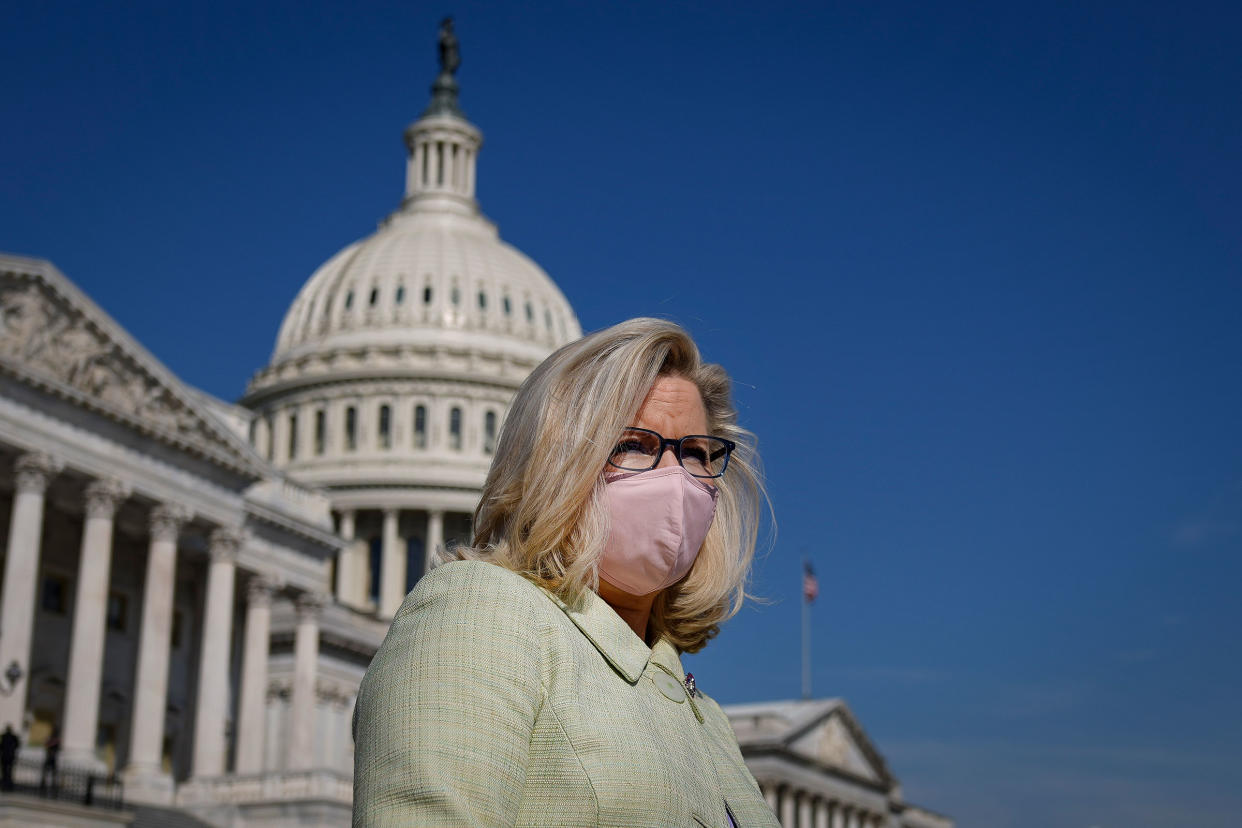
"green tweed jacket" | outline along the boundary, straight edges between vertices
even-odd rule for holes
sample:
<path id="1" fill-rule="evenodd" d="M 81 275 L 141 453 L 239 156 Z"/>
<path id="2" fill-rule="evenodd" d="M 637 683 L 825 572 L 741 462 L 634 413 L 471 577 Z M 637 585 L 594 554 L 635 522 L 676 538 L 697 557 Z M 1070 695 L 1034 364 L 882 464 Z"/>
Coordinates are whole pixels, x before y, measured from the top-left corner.
<path id="1" fill-rule="evenodd" d="M 649 649 L 604 601 L 592 593 L 582 608 L 572 609 L 517 574 L 486 562 L 451 562 L 432 571 L 405 600 L 362 682 L 355 712 L 354 826 L 615 826 L 619 828 L 729 828 L 731 815 L 738 828 L 779 825 L 743 761 L 731 726 L 717 704 L 704 695 L 688 696 L 678 655 L 664 639 Z"/>

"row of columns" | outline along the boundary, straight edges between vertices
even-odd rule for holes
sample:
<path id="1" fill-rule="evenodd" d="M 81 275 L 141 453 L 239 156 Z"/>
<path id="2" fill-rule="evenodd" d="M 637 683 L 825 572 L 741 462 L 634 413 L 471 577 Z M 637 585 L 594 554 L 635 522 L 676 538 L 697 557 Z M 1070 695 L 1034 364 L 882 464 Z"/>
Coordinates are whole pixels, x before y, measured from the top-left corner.
<path id="1" fill-rule="evenodd" d="M 405 598 L 408 572 L 407 546 L 399 533 L 401 509 L 390 508 L 382 510 L 380 585 L 378 610 L 382 616 L 393 616 Z M 360 542 L 356 535 L 356 513 L 352 509 L 340 512 L 340 536 L 347 542 L 338 559 L 337 586 L 337 599 L 344 603 L 359 607 L 367 604 L 369 579 L 375 575 L 369 572 L 370 561 L 368 545 Z M 427 530 L 424 545 L 423 575 L 430 571 L 436 556 L 444 545 L 444 510 L 427 510 Z"/>
<path id="2" fill-rule="evenodd" d="M 787 786 L 764 783 L 761 787 L 766 803 L 777 815 L 782 828 L 883 828 L 885 818 L 857 806 L 804 791 L 796 790 Z"/>
<path id="3" fill-rule="evenodd" d="M 407 185 L 408 192 L 441 189 L 457 192 L 468 197 L 473 197 L 475 193 L 475 175 L 474 150 L 467 146 L 450 140 L 427 140 L 416 143 L 411 160 L 410 179 Z"/>
<path id="4" fill-rule="evenodd" d="M 123 774 L 138 798 L 165 799 L 172 786 L 161 767 L 168 682 L 178 537 L 193 515 L 184 505 L 160 504 L 152 510 L 137 664 L 132 701 L 129 759 Z M 131 489 L 117 480 L 96 480 L 88 485 L 72 625 L 62 738 L 64 763 L 96 764 L 95 743 L 98 722 L 115 513 Z M 192 776 L 218 776 L 226 772 L 229 672 L 237 557 L 243 538 L 237 530 L 219 527 L 210 534 L 208 572 L 196 702 Z M 45 496 L 48 485 L 62 465 L 44 454 L 27 454 L 18 459 L 0 615 L 0 670 L 15 662 L 29 675 Z M 271 601 L 278 584 L 257 574 L 248 583 L 236 764 L 237 773 L 257 773 L 263 769 Z M 315 685 L 320 613 L 326 601 L 320 594 L 304 593 L 298 595 L 292 728 L 287 766 L 292 769 L 308 768 L 313 760 Z M 20 725 L 25 711 L 28 684 L 0 697 L 0 723 Z"/>

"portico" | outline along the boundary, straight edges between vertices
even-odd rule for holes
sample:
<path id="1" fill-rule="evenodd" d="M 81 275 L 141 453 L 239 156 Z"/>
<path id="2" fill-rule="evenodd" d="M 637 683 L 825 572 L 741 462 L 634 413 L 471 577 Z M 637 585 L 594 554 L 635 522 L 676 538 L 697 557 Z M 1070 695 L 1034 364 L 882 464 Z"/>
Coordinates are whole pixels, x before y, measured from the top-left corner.
<path id="1" fill-rule="evenodd" d="M 63 765 L 122 776 L 128 801 L 172 804 L 181 786 L 242 770 L 265 773 L 272 605 L 324 606 L 327 566 L 345 546 L 335 535 L 327 498 L 272 474 L 228 422 L 228 411 L 214 412 L 155 361 L 48 263 L 0 256 L 0 523 L 3 582 L 0 586 L 0 664 L 16 679 L 0 688 L 0 721 L 12 724 L 28 747 L 37 750 L 55 727 L 61 731 Z M 318 626 L 309 615 L 298 628 L 300 660 L 293 684 L 304 732 L 313 732 L 323 683 Z M 327 764 L 302 745 L 295 759 L 308 768 Z"/>

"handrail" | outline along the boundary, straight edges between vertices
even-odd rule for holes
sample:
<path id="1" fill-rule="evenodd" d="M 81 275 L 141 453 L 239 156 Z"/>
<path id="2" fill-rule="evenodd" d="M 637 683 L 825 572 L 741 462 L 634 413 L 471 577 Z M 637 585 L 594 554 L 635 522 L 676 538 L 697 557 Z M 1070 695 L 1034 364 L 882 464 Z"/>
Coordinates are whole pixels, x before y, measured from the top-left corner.
<path id="1" fill-rule="evenodd" d="M 124 806 L 123 783 L 114 775 L 97 774 L 80 768 L 60 766 L 54 772 L 39 759 L 22 757 L 16 761 L 13 771 L 13 787 L 3 792 L 21 793 L 48 799 L 81 804 L 87 806 L 121 810 Z"/>

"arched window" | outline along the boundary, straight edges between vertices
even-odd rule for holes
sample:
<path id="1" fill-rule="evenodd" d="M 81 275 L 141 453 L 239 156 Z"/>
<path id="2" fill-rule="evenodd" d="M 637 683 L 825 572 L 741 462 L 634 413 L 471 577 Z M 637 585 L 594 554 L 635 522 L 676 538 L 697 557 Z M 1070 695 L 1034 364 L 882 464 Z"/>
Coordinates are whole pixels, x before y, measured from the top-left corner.
<path id="1" fill-rule="evenodd" d="M 370 292 L 369 299 L 369 306 L 374 307 L 378 303 L 379 293 L 378 288 L 372 288 Z"/>
<path id="2" fill-rule="evenodd" d="M 525 312 L 526 318 L 528 323 L 533 323 L 534 319 L 534 311 L 532 305 L 528 300 L 525 304 Z"/>
<path id="3" fill-rule="evenodd" d="M 344 309 L 348 311 L 352 308 L 353 300 L 354 295 L 352 290 L 346 294 L 344 305 Z"/>
<path id="4" fill-rule="evenodd" d="M 431 304 L 433 296 L 433 288 L 429 285 L 424 288 L 423 295 L 423 301 L 425 305 Z"/>
<path id="5" fill-rule="evenodd" d="M 403 303 L 404 295 L 404 285 L 399 285 L 395 293 L 395 304 L 400 305 Z"/>
<path id="6" fill-rule="evenodd" d="M 357 410 L 354 406 L 350 406 L 346 409 L 345 424 L 345 446 L 346 450 L 353 451 L 357 449 Z"/>
<path id="7" fill-rule="evenodd" d="M 458 407 L 454 407 L 450 410 L 449 431 L 449 438 L 450 446 L 453 450 L 460 451 L 463 445 L 462 434 L 462 410 Z"/>
<path id="8" fill-rule="evenodd" d="M 490 410 L 486 412 L 484 422 L 484 436 L 483 449 L 486 454 L 493 454 L 496 444 L 496 434 L 497 416 L 494 411 Z"/>
<path id="9" fill-rule="evenodd" d="M 288 459 L 292 460 L 296 458 L 298 450 L 298 414 L 295 412 L 289 415 L 288 422 L 289 431 L 288 436 Z"/>
<path id="10" fill-rule="evenodd" d="M 485 291 L 480 290 L 478 293 L 478 305 L 481 310 L 486 310 L 487 306 L 487 299 Z"/>
<path id="11" fill-rule="evenodd" d="M 415 406 L 414 413 L 414 446 L 421 449 L 427 447 L 427 411 L 426 406 L 420 404 Z"/>
<path id="12" fill-rule="evenodd" d="M 458 306 L 460 303 L 460 291 L 457 286 L 453 286 L 451 290 L 450 297 L 451 302 L 454 306 Z"/>
<path id="13" fill-rule="evenodd" d="M 320 455 L 324 454 L 326 445 L 326 412 L 322 409 L 318 409 L 315 414 L 315 429 L 314 440 L 315 454 Z"/>
<path id="14" fill-rule="evenodd" d="M 379 413 L 378 428 L 379 440 L 381 448 L 386 449 L 391 448 L 392 441 L 391 426 L 391 410 L 390 406 L 385 404 L 380 406 Z"/>
<path id="15" fill-rule="evenodd" d="M 506 316 L 510 316 L 512 311 L 512 307 L 510 297 L 506 295 L 503 299 L 503 310 Z"/>

